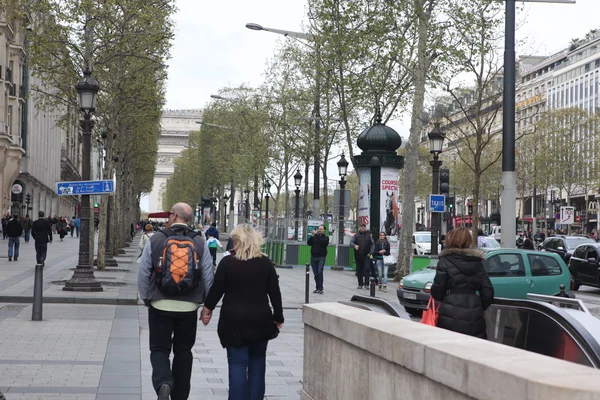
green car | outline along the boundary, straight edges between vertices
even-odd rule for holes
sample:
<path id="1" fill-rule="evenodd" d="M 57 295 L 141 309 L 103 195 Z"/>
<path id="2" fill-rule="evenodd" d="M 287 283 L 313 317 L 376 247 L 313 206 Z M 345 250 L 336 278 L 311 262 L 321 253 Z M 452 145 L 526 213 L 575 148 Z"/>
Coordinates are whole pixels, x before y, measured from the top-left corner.
<path id="1" fill-rule="evenodd" d="M 548 295 L 559 295 L 561 283 L 568 290 L 570 286 L 571 276 L 567 266 L 557 254 L 546 252 L 512 249 L 498 249 L 485 253 L 484 266 L 494 287 L 495 297 L 515 299 L 526 299 L 528 293 Z M 436 272 L 436 266 L 431 266 L 410 274 L 401 279 L 397 290 L 397 294 L 400 304 L 412 315 L 419 315 L 427 306 L 430 296 L 430 291 Z"/>

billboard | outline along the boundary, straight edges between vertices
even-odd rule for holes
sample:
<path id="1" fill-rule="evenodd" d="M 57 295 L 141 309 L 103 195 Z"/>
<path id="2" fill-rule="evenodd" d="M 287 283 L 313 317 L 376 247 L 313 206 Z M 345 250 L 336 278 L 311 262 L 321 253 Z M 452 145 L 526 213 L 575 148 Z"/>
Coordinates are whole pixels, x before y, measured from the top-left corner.
<path id="1" fill-rule="evenodd" d="M 398 169 L 382 167 L 381 170 L 380 193 L 380 226 L 378 232 L 373 232 L 374 240 L 377 240 L 380 232 L 385 232 L 390 244 L 391 255 L 397 258 L 399 241 L 398 239 L 399 213 L 398 198 L 399 200 L 398 181 Z"/>
<path id="2" fill-rule="evenodd" d="M 371 202 L 371 172 L 370 168 L 360 168 L 358 173 L 359 175 L 359 187 L 358 210 L 358 225 L 365 224 L 368 228 L 370 225 L 370 210 L 369 206 Z"/>

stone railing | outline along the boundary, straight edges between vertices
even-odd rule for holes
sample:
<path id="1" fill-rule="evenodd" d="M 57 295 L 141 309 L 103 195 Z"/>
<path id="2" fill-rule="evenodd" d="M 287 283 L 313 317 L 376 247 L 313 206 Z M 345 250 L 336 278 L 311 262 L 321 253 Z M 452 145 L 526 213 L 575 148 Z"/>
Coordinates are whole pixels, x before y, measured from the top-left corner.
<path id="1" fill-rule="evenodd" d="M 548 400 L 600 399 L 600 371 L 595 369 L 429 326 L 335 303 L 306 304 L 303 309 L 304 333 L 304 364 L 302 400 L 445 399 L 449 400 L 468 399 L 503 400 L 510 399 Z"/>

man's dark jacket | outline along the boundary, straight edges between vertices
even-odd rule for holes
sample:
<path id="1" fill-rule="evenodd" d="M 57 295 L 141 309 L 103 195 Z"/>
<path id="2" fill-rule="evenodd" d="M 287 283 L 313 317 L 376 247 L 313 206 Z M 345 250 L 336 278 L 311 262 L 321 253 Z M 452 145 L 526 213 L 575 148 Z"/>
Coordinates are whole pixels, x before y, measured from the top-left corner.
<path id="1" fill-rule="evenodd" d="M 367 230 L 363 232 L 359 232 L 354 235 L 352 240 L 350 244 L 351 246 L 358 245 L 359 249 L 355 251 L 355 254 L 361 258 L 368 256 L 371 252 L 374 243 L 373 239 L 371 235 Z"/>
<path id="2" fill-rule="evenodd" d="M 308 240 L 307 243 L 311 248 L 311 256 L 318 257 L 325 257 L 327 254 L 327 250 L 329 242 L 329 237 L 318 233 L 316 235 L 312 235 Z"/>
<path id="3" fill-rule="evenodd" d="M 486 323 L 484 317 L 484 311 L 492 304 L 494 297 L 494 289 L 483 265 L 483 252 L 473 249 L 453 249 L 445 249 L 441 254 L 437 266 L 437 270 L 431 290 L 431 295 L 438 302 L 442 302 L 439 310 L 438 327 L 447 329 L 452 331 L 482 338 L 486 338 Z"/>
<path id="4" fill-rule="evenodd" d="M 35 241 L 35 245 L 45 245 L 52 240 L 52 231 L 51 224 L 49 220 L 44 218 L 40 218 L 32 223 L 32 227 L 31 234 Z"/>
<path id="5" fill-rule="evenodd" d="M 8 222 L 6 230 L 7 232 L 7 236 L 12 238 L 16 237 L 20 237 L 23 232 L 23 227 L 19 220 L 15 218 L 13 218 Z"/>

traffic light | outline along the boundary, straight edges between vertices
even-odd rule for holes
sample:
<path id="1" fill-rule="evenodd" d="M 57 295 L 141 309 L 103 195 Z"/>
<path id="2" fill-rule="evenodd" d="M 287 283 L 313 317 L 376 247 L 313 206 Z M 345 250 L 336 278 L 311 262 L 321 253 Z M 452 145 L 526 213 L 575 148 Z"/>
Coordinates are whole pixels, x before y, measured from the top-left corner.
<path id="1" fill-rule="evenodd" d="M 454 209 L 455 199 L 453 196 L 451 197 L 447 197 L 446 199 L 446 203 L 448 210 L 448 211 L 452 213 Z"/>
<path id="2" fill-rule="evenodd" d="M 440 182 L 439 187 L 439 193 L 444 195 L 448 198 L 450 186 L 449 183 L 450 173 L 449 169 L 440 169 L 440 174 L 439 178 Z"/>
<path id="3" fill-rule="evenodd" d="M 472 215 L 473 213 L 473 206 L 472 204 L 468 204 L 468 215 Z"/>
<path id="4" fill-rule="evenodd" d="M 22 193 L 18 194 L 17 200 L 19 203 L 23 203 L 23 198 L 24 194 L 21 192 Z"/>
<path id="5" fill-rule="evenodd" d="M 26 202 L 28 205 L 31 201 L 31 194 L 27 193 L 25 197 L 26 197 Z"/>
<path id="6" fill-rule="evenodd" d="M 94 203 L 93 206 L 95 208 L 99 208 L 100 204 L 98 203 Z"/>

